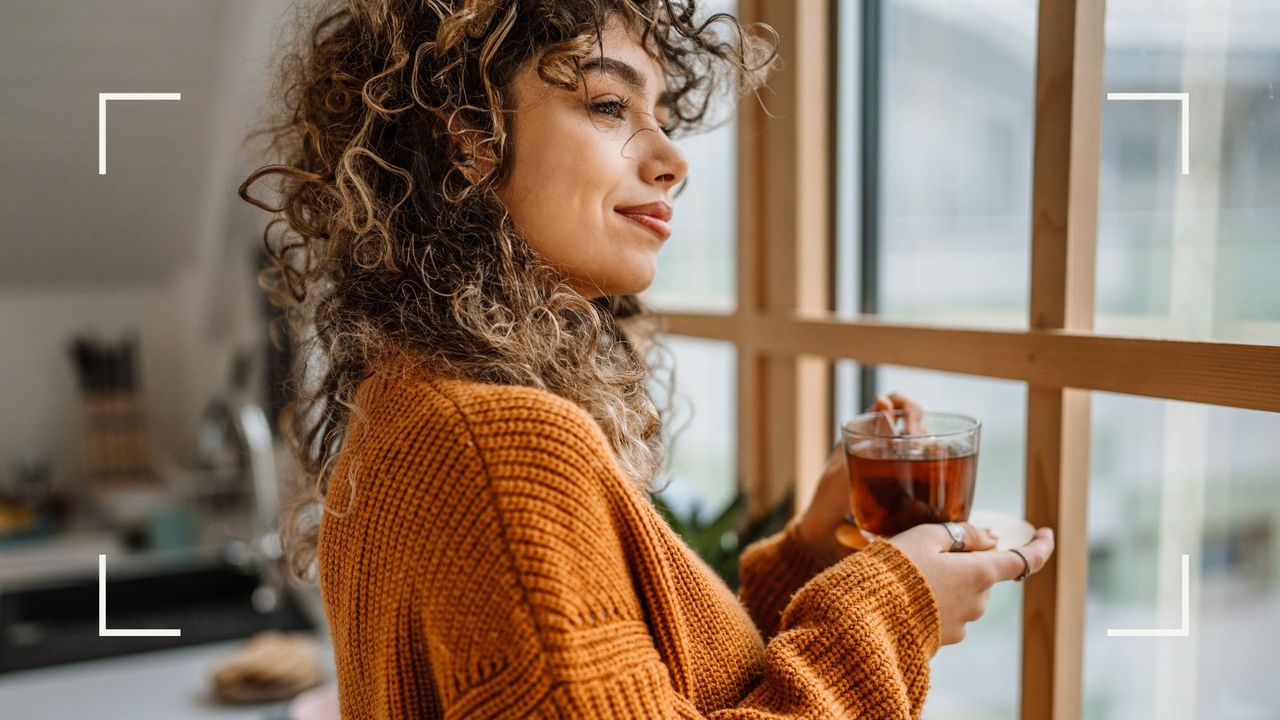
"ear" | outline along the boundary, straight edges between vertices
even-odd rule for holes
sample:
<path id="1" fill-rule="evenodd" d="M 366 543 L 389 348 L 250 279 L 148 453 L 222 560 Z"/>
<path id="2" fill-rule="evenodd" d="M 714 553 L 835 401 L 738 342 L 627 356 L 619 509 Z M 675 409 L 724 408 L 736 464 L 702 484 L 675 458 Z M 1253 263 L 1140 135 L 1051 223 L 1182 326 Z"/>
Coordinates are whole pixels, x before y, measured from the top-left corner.
<path id="1" fill-rule="evenodd" d="M 457 147 L 457 158 L 463 173 L 472 184 L 476 184 L 482 177 L 486 176 L 494 170 L 497 162 L 494 151 L 495 144 L 491 138 L 480 139 L 481 133 L 473 132 L 453 137 Z"/>
<path id="2" fill-rule="evenodd" d="M 469 141 L 467 135 L 451 135 L 450 140 L 455 160 L 461 172 L 470 184 L 475 185 L 493 169 L 494 163 L 491 152 L 486 152 L 473 141 Z"/>
<path id="3" fill-rule="evenodd" d="M 447 152 L 451 162 L 455 164 L 469 184 L 475 185 L 488 173 L 493 170 L 494 162 L 492 150 L 484 145 L 489 134 L 467 124 L 455 113 L 451 115 L 438 110 L 436 114 L 446 129 Z"/>

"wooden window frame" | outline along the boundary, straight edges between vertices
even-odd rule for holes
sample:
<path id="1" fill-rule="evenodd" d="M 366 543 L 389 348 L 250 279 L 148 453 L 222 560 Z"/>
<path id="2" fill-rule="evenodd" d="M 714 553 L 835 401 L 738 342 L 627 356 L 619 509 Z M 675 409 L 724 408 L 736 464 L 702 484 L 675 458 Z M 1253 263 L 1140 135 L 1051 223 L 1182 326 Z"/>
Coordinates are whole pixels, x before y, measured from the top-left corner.
<path id="1" fill-rule="evenodd" d="M 890 364 L 1020 381 L 1027 383 L 1026 514 L 1031 523 L 1055 527 L 1057 550 L 1047 567 L 1024 584 L 1020 717 L 1030 720 L 1079 718 L 1081 710 L 1088 539 L 1086 531 L 1090 395 L 1093 390 L 1280 413 L 1280 346 L 1104 336 L 1092 333 L 1101 124 L 1104 0 L 1040 0 L 1038 18 L 1032 204 L 1029 328 L 1025 332 L 885 322 L 870 316 L 836 318 L 832 312 L 834 181 L 834 37 L 836 0 L 739 0 L 740 20 L 766 23 L 780 32 L 782 71 L 774 75 L 761 103 L 743 103 L 738 127 L 737 310 L 730 314 L 663 312 L 665 333 L 733 342 L 738 352 L 738 475 L 757 515 L 791 492 L 801 509 L 810 496 L 828 452 L 834 420 L 830 363 L 843 358 L 867 365 Z"/>

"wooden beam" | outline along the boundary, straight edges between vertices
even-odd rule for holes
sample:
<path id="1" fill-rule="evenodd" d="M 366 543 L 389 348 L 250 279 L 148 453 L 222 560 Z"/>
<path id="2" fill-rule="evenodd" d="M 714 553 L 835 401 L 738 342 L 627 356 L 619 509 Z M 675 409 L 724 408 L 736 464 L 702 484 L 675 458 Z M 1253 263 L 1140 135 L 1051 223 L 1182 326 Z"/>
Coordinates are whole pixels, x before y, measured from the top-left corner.
<path id="1" fill-rule="evenodd" d="M 1090 397 L 1088 391 L 1031 385 L 1028 389 L 1027 462 L 1025 514 L 1032 525 L 1054 527 L 1056 549 L 1048 564 L 1024 584 L 1022 637 L 1021 718 L 1081 718 L 1084 615 L 1087 587 L 1087 527 L 1090 424 Z"/>
<path id="2" fill-rule="evenodd" d="M 1040 0 L 1038 18 L 1032 201 L 1030 329 L 1088 331 L 1093 327 L 1098 184 L 1099 180 L 1105 0 Z M 1087 520 L 1089 474 L 1090 394 L 1058 383 L 1028 382 L 1025 516 L 1034 525 L 1055 528 L 1056 550 L 1046 566 L 1024 584 L 1021 689 L 1022 720 L 1062 720 L 1081 717 L 1088 545 Z"/>
<path id="3" fill-rule="evenodd" d="M 759 312 L 763 301 L 763 209 L 766 196 L 765 174 L 767 111 L 762 105 L 769 92 L 765 90 L 758 95 L 743 98 L 737 121 L 737 190 L 736 235 L 737 239 L 736 304 L 738 316 L 749 317 Z M 738 400 L 737 429 L 737 460 L 738 484 L 749 500 L 747 512 L 750 517 L 758 517 L 763 511 L 762 497 L 765 472 L 765 420 L 766 414 L 763 359 L 756 348 L 753 334 L 735 334 L 721 338 L 736 343 Z M 739 18 L 744 24 L 760 21 L 763 0 L 739 0 Z"/>
<path id="4" fill-rule="evenodd" d="M 940 327 L 879 322 L 869 318 L 856 321 L 760 316 L 750 322 L 758 351 L 772 355 L 807 354 L 862 363 L 897 365 L 1022 381 L 1034 386 L 1087 389 L 1280 413 L 1280 346 L 1270 345 L 1115 337 L 1060 330 L 1007 331 Z M 745 321 L 737 315 L 665 314 L 666 330 L 675 334 L 732 341 L 747 330 L 740 327 Z"/>
<path id="5" fill-rule="evenodd" d="M 751 514 L 757 515 L 821 472 L 829 446 L 831 389 L 825 359 L 767 355 L 758 350 L 766 340 L 749 319 L 770 313 L 829 312 L 833 182 L 830 113 L 833 102 L 830 91 L 831 0 L 799 0 L 787 3 L 742 0 L 738 17 L 745 22 L 765 22 L 778 32 L 780 67 L 761 96 L 766 108 L 749 99 L 740 114 L 739 167 L 739 264 L 738 331 L 731 339 L 739 344 L 741 389 L 749 394 L 739 418 L 740 458 L 743 480 L 752 495 Z"/>
<path id="6" fill-rule="evenodd" d="M 777 302 L 768 302 L 766 310 L 826 315 L 833 310 L 833 209 L 835 184 L 833 119 L 835 105 L 832 56 L 835 7 L 831 0 L 801 0 L 792 4 L 796 26 L 795 100 L 791 105 L 795 116 L 796 186 L 787 204 L 792 210 L 791 242 L 770 242 L 770 247 L 780 247 L 794 269 Z M 828 362 L 822 357 L 798 355 L 791 358 L 770 355 L 771 361 L 782 365 L 788 382 L 774 387 L 785 395 L 780 400 L 789 404 L 789 418 L 776 418 L 773 432 L 788 432 L 795 446 L 791 458 L 779 458 L 791 475 L 775 485 L 776 492 L 794 492 L 797 511 L 804 508 L 813 494 L 829 451 L 831 440 L 833 390 Z"/>

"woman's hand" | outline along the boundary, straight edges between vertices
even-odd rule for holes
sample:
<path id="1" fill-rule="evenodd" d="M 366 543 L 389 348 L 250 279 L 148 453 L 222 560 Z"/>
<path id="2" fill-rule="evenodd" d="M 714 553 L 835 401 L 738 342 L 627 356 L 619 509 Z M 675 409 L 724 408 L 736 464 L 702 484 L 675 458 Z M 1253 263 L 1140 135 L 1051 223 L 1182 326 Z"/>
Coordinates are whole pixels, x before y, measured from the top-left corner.
<path id="1" fill-rule="evenodd" d="M 953 541 L 943 525 L 935 523 L 918 525 L 885 540 L 894 544 L 916 565 L 930 586 L 939 607 L 941 644 L 957 643 L 965 638 L 965 624 L 984 615 L 990 589 L 997 581 L 1019 578 L 1025 568 L 1022 559 L 1013 551 L 993 552 L 997 537 L 966 522 L 965 552 L 949 552 Z M 812 500 L 801 517 L 797 532 L 811 554 L 829 566 L 855 551 L 836 541 L 836 529 L 846 522 L 845 516 L 849 508 L 849 483 L 848 470 L 842 442 L 838 442 L 829 457 Z M 921 405 L 897 393 L 878 397 L 871 412 L 904 410 L 906 434 L 923 433 Z M 1048 528 L 1039 528 L 1030 542 L 1018 549 L 1026 558 L 1032 572 L 1040 571 L 1054 550 L 1053 531 Z M 884 430 L 892 433 L 891 415 L 886 415 Z"/>
<path id="2" fill-rule="evenodd" d="M 801 517 L 797 531 L 800 539 L 812 556 L 828 567 L 854 551 L 837 540 L 836 531 L 845 521 L 850 507 L 850 483 L 847 464 L 842 441 L 837 441 L 828 458 L 813 497 Z M 894 394 L 878 396 L 870 412 L 905 410 L 908 433 L 923 432 L 920 424 L 923 411 L 920 405 L 902 395 Z M 854 533 L 850 536 L 856 541 L 866 542 L 861 533 Z"/>
<path id="3" fill-rule="evenodd" d="M 880 424 L 880 429 L 889 434 L 893 434 L 894 430 L 892 423 L 892 410 L 903 410 L 906 424 L 904 434 L 921 434 L 925 432 L 922 422 L 924 412 L 922 407 L 916 402 L 907 397 L 897 393 L 891 393 L 887 395 L 878 395 L 869 412 L 884 412 L 884 419 Z"/>
<path id="4" fill-rule="evenodd" d="M 940 614 L 940 642 L 944 645 L 960 642 L 965 636 L 965 624 L 979 618 L 984 614 L 990 588 L 998 581 L 1015 579 L 1024 572 L 1024 563 L 1017 553 L 1010 551 L 990 551 L 996 544 L 996 538 L 966 522 L 961 524 L 965 529 L 965 552 L 949 552 L 953 540 L 941 523 L 931 523 L 915 526 L 888 539 L 910 558 L 924 576 L 934 594 Z M 1032 572 L 1040 571 L 1056 547 L 1051 528 L 1043 527 L 1036 530 L 1032 540 L 1018 549 L 1026 558 Z"/>
<path id="5" fill-rule="evenodd" d="M 797 530 L 800 541 L 808 548 L 809 554 L 820 561 L 824 567 L 828 567 L 855 551 L 836 540 L 836 529 L 845 522 L 845 516 L 850 507 L 848 470 L 842 442 L 837 442 L 828 458 L 813 497 L 800 519 Z M 861 533 L 856 536 L 861 539 Z"/>

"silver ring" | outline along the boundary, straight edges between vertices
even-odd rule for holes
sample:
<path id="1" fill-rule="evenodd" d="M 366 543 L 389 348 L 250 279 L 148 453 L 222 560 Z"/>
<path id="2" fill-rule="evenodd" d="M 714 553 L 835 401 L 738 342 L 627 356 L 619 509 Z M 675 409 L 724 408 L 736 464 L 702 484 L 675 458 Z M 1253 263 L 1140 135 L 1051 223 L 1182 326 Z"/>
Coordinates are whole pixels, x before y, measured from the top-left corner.
<path id="1" fill-rule="evenodd" d="M 963 551 L 965 543 L 965 530 L 962 524 L 954 522 L 943 522 L 943 526 L 952 539 L 952 544 L 950 548 L 950 552 L 956 552 Z"/>
<path id="2" fill-rule="evenodd" d="M 1016 581 L 1022 581 L 1032 574 L 1031 567 L 1027 558 L 1022 552 L 1015 548 L 1010 548 L 1010 551 L 1016 553 L 1022 560 L 1024 564 L 1024 570 L 1022 574 L 1016 578 Z"/>

